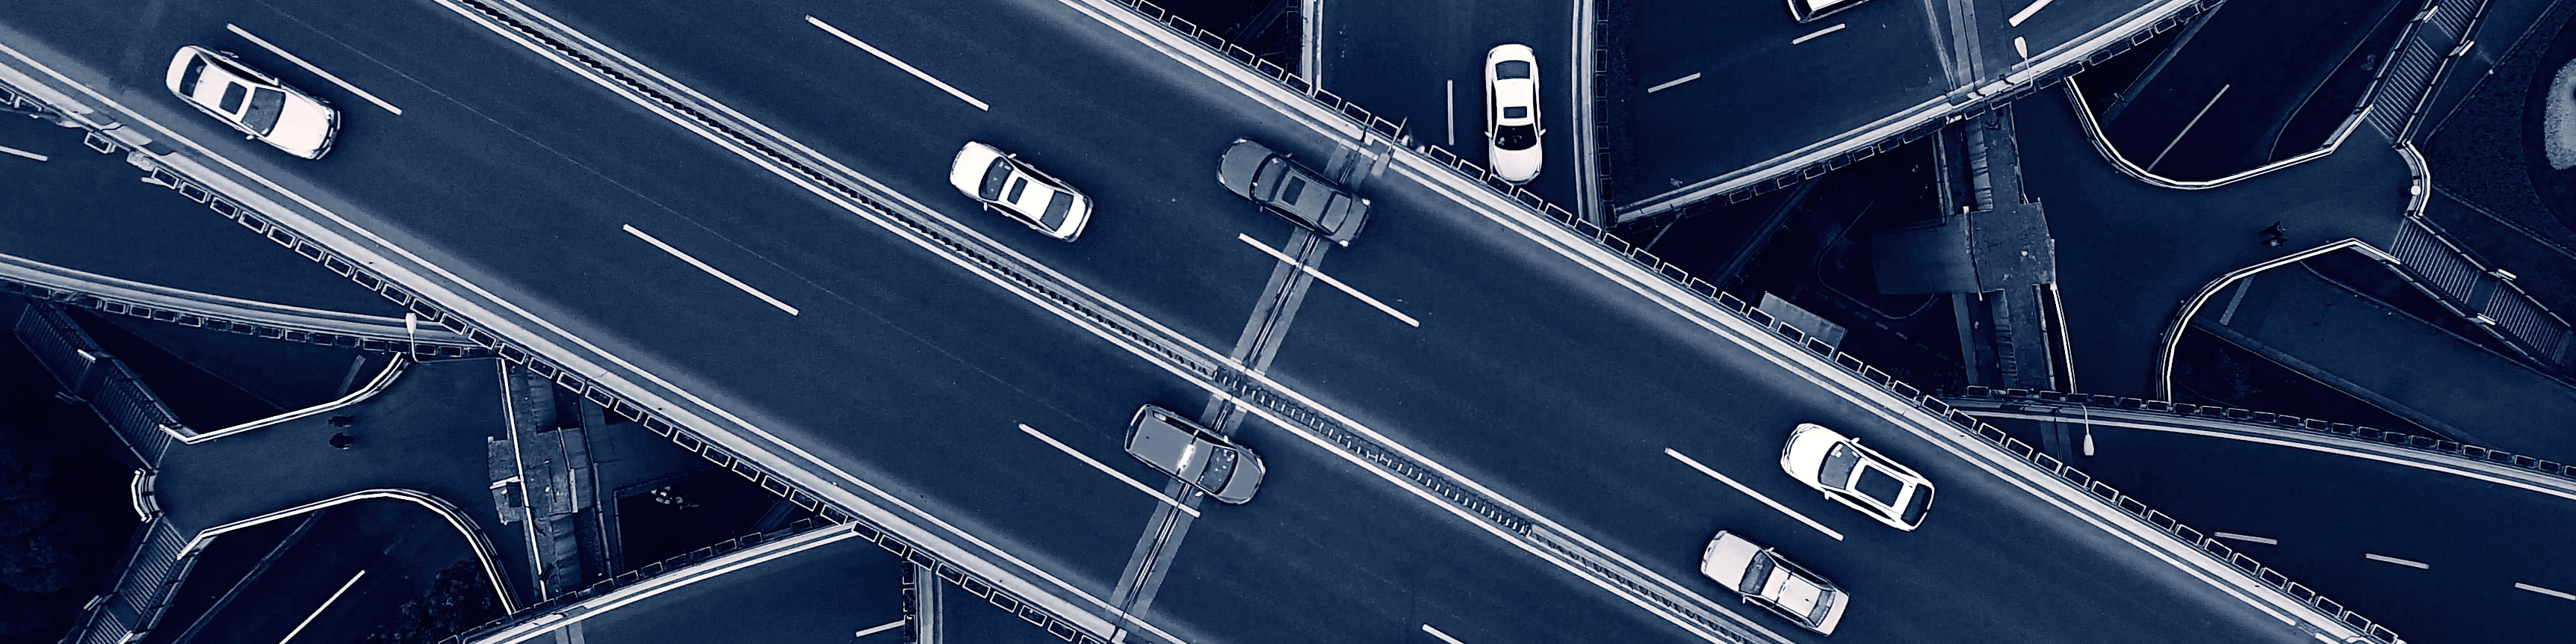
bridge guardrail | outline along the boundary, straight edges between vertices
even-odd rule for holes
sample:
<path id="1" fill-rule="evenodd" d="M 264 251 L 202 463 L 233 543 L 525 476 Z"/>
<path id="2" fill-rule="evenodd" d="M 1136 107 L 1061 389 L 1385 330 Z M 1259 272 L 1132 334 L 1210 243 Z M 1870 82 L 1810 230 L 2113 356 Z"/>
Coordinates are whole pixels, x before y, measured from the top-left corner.
<path id="1" fill-rule="evenodd" d="M 1997 401 L 2026 400 L 2041 404 L 2070 404 L 2191 418 L 2205 418 L 2276 427 L 2379 443 L 2421 452 L 2441 458 L 2455 458 L 2516 468 L 2576 482 L 2576 466 L 2455 441 L 2345 423 L 2230 407 L 2150 400 L 2128 397 L 2021 389 L 1999 389 L 1971 386 L 1961 396 Z"/>
<path id="2" fill-rule="evenodd" d="M 554 613 L 568 607 L 609 593 L 621 588 L 631 587 L 720 557 L 816 530 L 837 528 L 848 529 L 849 524 L 818 517 L 811 517 L 795 521 L 780 529 L 746 534 L 640 566 L 521 608 L 517 611 L 439 640 L 444 644 L 461 644 L 478 640 L 533 618 Z"/>

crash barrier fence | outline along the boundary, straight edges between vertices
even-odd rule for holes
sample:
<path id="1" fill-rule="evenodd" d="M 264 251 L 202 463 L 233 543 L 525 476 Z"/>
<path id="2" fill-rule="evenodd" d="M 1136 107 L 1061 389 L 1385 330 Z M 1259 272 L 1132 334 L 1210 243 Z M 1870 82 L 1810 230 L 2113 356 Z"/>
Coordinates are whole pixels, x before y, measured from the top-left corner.
<path id="1" fill-rule="evenodd" d="M 2375 110 L 2369 122 L 2393 141 L 2408 141 L 2440 82 L 2476 42 L 2467 38 L 2482 21 L 2492 0 L 2426 0 L 2392 45 L 2365 91 L 2363 101 Z"/>
<path id="2" fill-rule="evenodd" d="M 18 320 L 13 331 L 68 394 L 88 404 L 131 451 L 141 468 L 155 468 L 175 436 L 192 433 L 161 400 L 119 359 L 106 353 L 57 305 L 41 303 L 30 305 Z"/>
<path id="3" fill-rule="evenodd" d="M 2450 440 L 2345 423 L 2230 407 L 2169 402 L 2117 396 L 2022 389 L 1998 389 L 1970 385 L 1958 398 L 1972 398 L 2007 403 L 2023 401 L 2047 405 L 2071 405 L 2175 416 L 2177 425 L 2188 425 L 2199 419 L 2268 426 L 2387 444 L 2447 459 L 2463 459 L 2511 467 L 2576 481 L 2576 466 Z"/>
<path id="4" fill-rule="evenodd" d="M 73 629 L 60 640 L 61 644 L 120 644 L 133 641 L 155 627 L 188 568 L 195 564 L 195 553 L 186 551 L 188 539 L 157 514 L 138 528 L 118 566 L 120 573 L 107 592 L 92 599 L 84 608 L 85 613 Z"/>
<path id="5" fill-rule="evenodd" d="M 483 346 L 440 337 L 416 338 L 403 335 L 295 325 L 145 302 L 131 297 L 66 288 L 19 279 L 0 278 L 0 292 L 105 312 L 275 339 L 380 352 L 409 352 L 421 359 L 478 357 L 490 354 Z M 142 181 L 166 187 L 214 212 L 397 303 L 407 306 L 419 300 L 392 282 L 263 217 L 244 206 L 159 165 L 142 160 L 146 174 Z M 59 111 L 36 100 L 29 93 L 0 84 L 0 102 L 12 106 L 40 106 L 46 112 Z M 103 154 L 129 150 L 126 146 L 91 129 L 84 138 L 85 144 Z"/>
<path id="6" fill-rule="evenodd" d="M 2393 267 L 2420 291 L 2433 298 L 2452 314 L 2471 321 L 2526 360 L 2537 364 L 2545 372 L 2556 374 L 2566 371 L 2571 358 L 2576 358 L 2576 328 L 2518 285 L 2512 273 L 2485 265 L 2425 217 L 2432 189 L 2428 166 L 2411 142 L 2399 142 L 2395 148 L 2413 173 L 2412 193 L 2405 217 L 2387 252 L 2401 261 Z"/>
<path id="7" fill-rule="evenodd" d="M 798 520 L 776 530 L 746 534 L 641 566 L 620 574 L 607 577 L 581 588 L 573 589 L 441 640 L 442 644 L 459 644 L 476 641 L 533 617 L 550 614 L 595 598 L 732 554 L 814 531 L 828 529 L 847 529 L 848 523 L 825 517 L 810 517 Z"/>

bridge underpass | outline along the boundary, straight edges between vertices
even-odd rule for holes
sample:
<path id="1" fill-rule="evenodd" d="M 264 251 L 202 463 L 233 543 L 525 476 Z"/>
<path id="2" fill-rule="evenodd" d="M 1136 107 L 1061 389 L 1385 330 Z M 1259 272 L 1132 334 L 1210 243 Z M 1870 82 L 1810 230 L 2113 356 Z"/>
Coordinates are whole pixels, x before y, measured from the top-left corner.
<path id="1" fill-rule="evenodd" d="M 283 184 L 240 188 L 292 204 L 305 231 L 645 408 L 706 425 L 741 428 L 725 445 L 839 502 L 892 504 L 942 545 L 1038 580 L 1019 588 L 1104 597 L 1140 520 L 1158 503 L 1028 439 L 1013 428 L 1026 423 L 1136 478 L 1148 474 L 1113 448 L 1124 418 L 1140 400 L 1184 408 L 1206 390 L 1060 310 L 1033 316 L 1012 297 L 1041 302 L 846 206 L 732 161 L 727 153 L 434 8 L 424 8 L 395 33 L 327 10 L 268 8 L 272 40 L 312 43 L 345 61 L 336 73 L 410 106 L 400 119 L 374 115 L 378 147 L 354 146 L 296 174 L 261 167 Z M 1938 641 L 2174 637 L 2301 639 L 2302 634 L 1887 421 L 1882 408 L 1635 288 L 1604 287 L 1604 267 L 1538 246 L 1493 204 L 1463 209 L 1456 179 L 1395 171 L 1407 180 L 1371 183 L 1379 222 L 1353 251 L 1336 252 L 1330 270 L 1425 325 L 1409 328 L 1384 312 L 1340 296 L 1308 299 L 1276 370 L 1278 389 L 1310 393 L 1321 404 L 1703 596 L 1723 592 L 1691 571 L 1696 548 L 1719 524 L 1776 536 L 1766 537 L 1854 587 L 1896 599 L 1846 627 Z M 1434 512 L 1390 538 L 1417 550 L 1319 542 L 1325 552 L 1271 557 L 1357 508 L 1402 507 L 1384 475 L 1288 429 L 1246 440 L 1280 462 L 1272 491 L 1252 506 L 1213 509 L 1242 520 L 1238 555 L 1175 559 L 1173 569 L 1263 582 L 1236 592 L 1196 596 L 1225 606 L 1163 615 L 1176 630 L 1232 641 L 1261 635 L 1228 626 L 1254 597 L 1335 588 L 1338 576 L 1411 572 L 1369 599 L 1411 601 L 1471 587 L 1510 587 L 1534 593 L 1527 601 L 1454 594 L 1456 606 L 1441 610 L 1507 639 L 1557 630 L 1593 636 L 1635 628 L 1635 640 L 1689 637 L 1586 583 L 1601 583 L 1540 564 Z M 1767 462 L 1785 428 L 1801 420 L 1826 422 L 1876 440 L 1948 488 L 1943 518 L 1910 536 L 1883 531 L 1810 497 L 1794 504 L 1841 530 L 1815 532 L 1672 461 L 1661 449 L 1688 453 L 1771 497 L 1802 495 Z M 805 69 L 798 101 L 701 88 L 752 113 L 805 124 L 816 154 L 888 183 L 890 192 L 941 203 L 938 171 L 882 162 L 870 147 L 911 137 L 953 147 L 960 134 L 925 125 L 962 108 L 849 52 L 844 72 Z M 1193 116 L 1130 122 L 1086 142 L 1134 146 L 1105 162 L 1037 159 L 1082 184 L 1134 159 L 1211 157 L 1227 129 L 1313 152 L 1336 146 L 1336 138 L 1258 98 L 1192 86 L 1207 103 L 1163 105 Z M 254 183 L 248 166 L 271 166 L 256 149 L 203 136 L 209 126 L 123 78 L 149 78 L 150 60 L 79 42 L 12 38 L 82 52 L 53 59 L 133 123 Z M 1276 260 L 1240 246 L 1246 226 L 1275 237 L 1288 229 L 1216 188 L 1110 198 L 1141 229 L 1234 232 L 1184 255 L 1258 258 L 1236 276 L 1253 292 Z M 1151 263 L 1175 247 L 1031 263 L 1085 277 L 1066 282 L 1210 309 L 1231 307 L 1234 323 L 1177 325 L 1164 342 L 1213 346 L 1256 299 L 1196 292 L 1090 264 Z M 1095 19 L 1052 5 L 918 16 L 925 42 L 1008 19 L 1137 60 L 1161 56 Z M 1122 88 L 1089 85 L 1155 86 L 1196 72 L 1165 62 L 1131 68 L 1023 54 L 998 60 L 1079 70 L 1019 70 L 1024 76 L 1094 76 L 1087 85 L 975 88 L 997 102 L 1104 91 L 1091 101 L 1111 105 Z M 818 38 L 795 10 L 692 24 L 714 43 Z M 681 79 L 714 78 L 693 65 L 719 65 L 658 47 L 722 49 L 672 32 L 628 53 Z M 662 231 L 658 238 L 783 302 L 799 303 L 791 313 L 635 242 L 618 227 Z M 6 22 L 42 33 L 43 20 L 112 21 L 115 9 L 25 8 Z M 155 38 L 172 42 L 221 37 L 221 21 L 242 16 L 166 19 Z M 1065 249 L 976 215 L 960 220 L 1014 251 Z M 2115 563 L 2084 569 L 2026 566 L 1985 545 L 2017 539 L 2019 557 Z M 1372 624 L 1305 622 L 1331 636 L 1379 633 L 1398 619 Z M 2075 599 L 2052 606 L 2001 604 L 1992 597 L 2054 592 Z M 799 112 L 864 105 L 881 118 L 844 121 Z M 1506 578 L 1449 586 L 1438 570 Z M 1445 525 L 1464 541 L 1428 540 L 1420 526 Z M 893 81 L 830 81 L 830 73 L 882 74 Z M 927 97 L 899 101 L 874 96 L 910 86 Z M 1206 543 L 1222 520 L 1198 524 L 1190 544 Z M 1295 491 L 1347 467 L 1347 482 Z M 1455 544 L 1483 544 L 1480 558 L 1458 560 Z M 1232 561 L 1278 572 L 1227 576 Z M 1529 462 L 1532 454 L 1583 454 L 1579 460 Z M 455 176 L 529 178 L 460 185 Z M 1533 605 L 1579 612 L 1583 618 L 1533 613 Z"/>

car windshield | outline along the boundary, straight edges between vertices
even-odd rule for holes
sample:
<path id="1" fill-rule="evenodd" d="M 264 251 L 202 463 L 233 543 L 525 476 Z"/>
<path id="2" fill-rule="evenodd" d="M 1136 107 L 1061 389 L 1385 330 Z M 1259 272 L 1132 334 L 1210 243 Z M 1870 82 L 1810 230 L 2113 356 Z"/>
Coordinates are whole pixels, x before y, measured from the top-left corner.
<path id="1" fill-rule="evenodd" d="M 1759 594 L 1775 567 L 1768 552 L 1756 552 L 1751 559 L 1742 578 L 1735 587 L 1741 592 Z"/>
<path id="2" fill-rule="evenodd" d="M 1882 469 L 1873 465 L 1862 468 L 1853 484 L 1854 491 L 1866 496 L 1883 506 L 1895 507 L 1904 489 L 1904 483 Z"/>
<path id="3" fill-rule="evenodd" d="M 984 199 L 991 200 L 999 199 L 1003 187 L 1012 173 L 1012 168 L 1008 159 L 997 157 L 992 161 L 983 178 L 979 191 L 979 196 Z"/>
<path id="4" fill-rule="evenodd" d="M 1817 477 L 1820 482 L 1830 487 L 1842 488 L 1849 479 L 1852 469 L 1858 461 L 1858 452 L 1847 444 L 1837 443 L 1829 451 L 1819 469 Z"/>
<path id="5" fill-rule="evenodd" d="M 193 96 L 199 82 L 202 78 L 207 67 L 207 62 L 203 56 L 192 56 L 182 73 L 179 87 L 177 93 L 183 96 Z"/>
<path id="6" fill-rule="evenodd" d="M 1221 448 L 1213 448 L 1206 466 L 1196 482 L 1199 487 L 1213 491 L 1222 490 L 1236 466 L 1238 457 L 1233 450 Z"/>
<path id="7" fill-rule="evenodd" d="M 1074 199 L 1071 194 L 1060 191 L 1050 191 L 1052 196 L 1042 214 L 1040 224 L 1051 230 L 1061 227 L 1067 217 Z"/>
<path id="8" fill-rule="evenodd" d="M 1495 74 L 1497 79 L 1524 79 L 1531 78 L 1531 63 L 1524 61 L 1509 60 L 1496 63 Z"/>
<path id="9" fill-rule="evenodd" d="M 1537 139 L 1536 127 L 1528 124 L 1517 126 L 1498 126 L 1494 145 L 1505 150 L 1524 150 L 1533 147 Z"/>
<path id="10" fill-rule="evenodd" d="M 280 117 L 285 99 L 284 93 L 273 89 L 260 88 L 252 90 L 247 111 L 240 120 L 244 126 L 261 135 L 269 134 L 274 128 Z"/>

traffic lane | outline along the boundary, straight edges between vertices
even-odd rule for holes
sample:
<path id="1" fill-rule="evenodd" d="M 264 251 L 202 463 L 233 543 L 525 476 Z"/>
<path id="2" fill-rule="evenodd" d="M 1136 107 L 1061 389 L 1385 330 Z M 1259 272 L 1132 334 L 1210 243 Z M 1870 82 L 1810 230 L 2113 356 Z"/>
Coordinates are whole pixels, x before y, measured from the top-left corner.
<path id="1" fill-rule="evenodd" d="M 1180 624 L 1173 632 L 1185 640 L 1246 643 L 1383 642 L 1443 644 L 1420 628 L 1426 624 L 1465 644 L 1520 642 L 1680 642 L 1700 639 L 1649 612 L 1454 517 L 1444 509 L 1404 491 L 1347 460 L 1268 423 L 1256 420 L 1242 424 L 1236 436 L 1260 453 L 1271 473 L 1259 495 L 1247 504 L 1193 523 L 1145 617 L 1157 623 Z M 1774 620 L 1765 625 L 1779 632 L 1796 628 Z"/>
<path id="2" fill-rule="evenodd" d="M 2225 438 L 2097 425 L 2090 428 L 2099 450 L 2075 464 L 2097 478 L 2153 501 L 2157 508 L 2202 531 L 2271 539 L 2270 544 L 2229 537 L 2226 544 L 2403 635 L 2475 641 L 2535 641 L 2576 628 L 2576 614 L 2563 599 L 2514 587 L 2515 582 L 2576 593 L 2576 557 L 2557 545 L 2576 525 L 2569 499 L 2384 461 Z M 2035 421 L 1999 420 L 1997 426 L 2029 436 L 2045 424 Z M 2427 564 L 2425 569 L 2364 558 L 2368 553 Z"/>
<path id="3" fill-rule="evenodd" d="M 1337 254 L 1331 274 L 1422 321 L 1419 329 L 1395 323 L 1383 313 L 1333 293 L 1310 293 L 1271 373 L 1282 381 L 1670 578 L 1687 578 L 1711 529 L 1751 522 L 1752 532 L 1854 589 L 1855 596 L 1895 597 L 1849 619 L 1859 630 L 1945 625 L 1934 638 L 1966 642 L 2027 629 L 2063 640 L 2114 638 L 2233 640 L 2295 633 L 2020 490 L 1690 322 L 1637 297 L 1600 284 L 1594 274 L 1472 214 L 1419 206 L 1430 194 L 1380 194 L 1387 215 L 1370 251 Z M 1818 422 L 1853 435 L 1930 477 L 1943 493 L 1922 530 L 1900 534 L 1827 500 L 1781 472 L 1776 456 L 1788 431 L 1799 422 Z M 1675 450 L 1844 536 L 1837 541 L 1669 457 Z M 1998 602 L 2004 596 L 2058 596 L 2050 605 Z M 1961 614 L 1991 617 L 1989 622 L 1959 624 Z"/>
<path id="4" fill-rule="evenodd" d="M 1584 124 L 1575 121 L 1575 83 L 1578 61 L 1570 59 L 1572 6 L 1562 1 L 1519 0 L 1505 3 L 1440 0 L 1428 2 L 1323 2 L 1321 77 L 1324 88 L 1392 122 L 1402 123 L 1416 144 L 1436 144 L 1485 167 L 1491 167 L 1484 109 L 1483 61 L 1490 48 L 1510 42 L 1533 48 L 1540 74 L 1543 171 L 1526 188 L 1556 204 L 1577 204 L 1576 182 L 1581 181 L 1574 142 Z"/>
<path id="5" fill-rule="evenodd" d="M 875 544 L 858 538 L 845 538 L 704 578 L 580 620 L 583 636 L 600 636 L 604 641 L 688 643 L 722 641 L 802 642 L 849 642 L 854 633 L 905 619 L 900 582 L 908 570 L 904 563 Z M 901 636 L 890 633 L 857 640 L 864 643 L 897 641 Z"/>
<path id="6" fill-rule="evenodd" d="M 2021 38 L 2032 59 L 2042 57 L 2051 49 L 2073 43 L 2098 29 L 2164 2 L 2160 0 L 2116 0 L 2109 2 L 2062 2 L 2054 0 L 1971 0 L 1980 29 L 1979 45 L 1989 80 L 1999 79 L 2024 58 L 2015 47 L 2014 39 Z M 2011 23 L 2015 16 L 2024 17 L 2017 26 Z"/>
<path id="7" fill-rule="evenodd" d="M 375 315 L 400 315 L 401 308 L 331 272 L 313 269 L 310 261 L 257 236 L 241 234 L 236 224 L 168 190 L 134 181 L 139 173 L 120 156 L 102 155 L 82 145 L 83 131 L 58 127 L 36 119 L 0 118 L 0 145 L 48 156 L 48 161 L 0 158 L 11 170 L 0 178 L 0 190 L 17 197 L 0 205 L 0 253 L 81 271 L 189 291 L 315 309 Z"/>
<path id="8" fill-rule="evenodd" d="M 1949 91 L 1935 34 L 1919 4 L 1881 0 L 1858 6 L 1813 23 L 1798 24 L 1777 4 L 1664 2 L 1635 8 L 1634 31 L 1627 54 L 1636 94 L 1629 96 L 1633 118 L 1627 142 L 1639 167 L 1624 171 L 1613 203 L 1628 204 L 1696 182 L 1747 168 L 1930 101 Z"/>
<path id="9" fill-rule="evenodd" d="M 1293 226 L 1224 189 L 1216 180 L 1217 161 L 1232 139 L 1274 129 L 1275 112 L 1233 92 L 1215 87 L 1161 55 L 1056 2 L 914 3 L 858 8 L 787 0 L 751 4 L 664 3 L 647 12 L 624 2 L 552 0 L 539 6 L 549 14 L 892 189 L 1208 346 L 1227 347 L 1236 339 L 1269 273 L 1249 258 L 1210 255 L 1199 249 L 1231 243 L 1238 233 L 1276 239 Z M 1076 243 L 1062 243 L 979 206 L 946 182 L 951 160 L 969 139 L 991 144 L 1058 177 L 1097 200 L 1099 213 Z M 986 112 L 805 21 L 808 14 L 989 105 Z M 1289 146 L 1321 170 L 1325 149 Z"/>
<path id="10" fill-rule="evenodd" d="M 326 7 L 297 11 L 293 18 L 323 32 L 368 34 L 373 55 L 460 104 L 450 111 L 429 100 L 389 124 L 376 146 L 353 147 L 283 183 L 327 186 L 315 195 L 413 251 L 617 355 L 729 409 L 753 409 L 752 421 L 940 517 L 962 517 L 957 525 L 1089 590 L 1105 590 L 1132 542 L 1132 522 L 1156 502 L 1017 430 L 1018 422 L 1040 426 L 1133 477 L 1152 473 L 1118 452 L 1125 420 L 1137 401 L 1186 387 L 1068 324 L 1032 316 L 1006 291 L 954 271 L 885 231 L 762 174 L 552 68 L 527 65 L 509 47 L 434 6 L 351 15 Z M 785 301 L 803 304 L 802 315 L 788 315 L 620 230 L 621 221 L 647 230 Z M 704 221 L 745 235 L 726 239 L 696 224 Z M 530 139 L 530 132 L 577 132 L 586 136 Z M 405 33 L 368 33 L 370 25 L 404 25 Z M 412 137 L 420 147 L 383 143 L 397 135 Z M 507 182 L 458 181 L 457 177 L 513 177 Z"/>
<path id="11" fill-rule="evenodd" d="M 464 538 L 433 512 L 412 503 L 379 499 L 333 507 L 312 515 L 313 526 L 305 533 L 279 545 L 283 552 L 245 584 L 224 611 L 207 620 L 196 641 L 268 644 L 330 633 L 361 637 L 401 618 L 401 604 L 432 594 L 436 574 L 461 563 L 473 570 L 467 590 L 489 599 L 489 585 Z M 279 519 L 288 522 L 303 520 L 301 516 Z"/>

